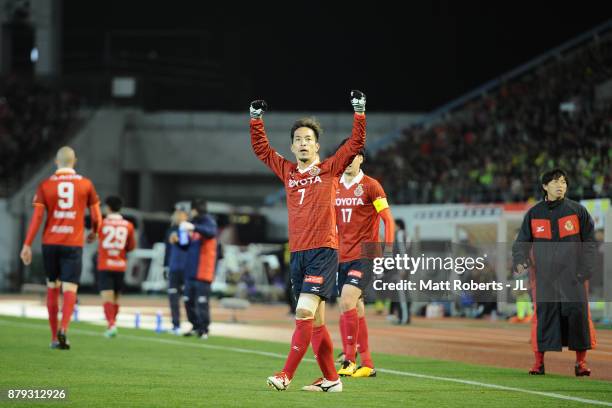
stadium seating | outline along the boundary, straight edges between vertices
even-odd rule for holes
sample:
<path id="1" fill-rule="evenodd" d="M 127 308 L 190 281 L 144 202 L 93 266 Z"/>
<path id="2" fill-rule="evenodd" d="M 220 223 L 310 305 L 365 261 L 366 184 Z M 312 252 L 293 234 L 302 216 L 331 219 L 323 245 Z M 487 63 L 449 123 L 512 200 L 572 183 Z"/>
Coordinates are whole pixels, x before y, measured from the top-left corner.
<path id="1" fill-rule="evenodd" d="M 395 203 L 490 202 L 513 202 L 540 198 L 537 188 L 540 173 L 544 170 L 559 166 L 570 172 L 570 196 L 576 199 L 611 196 L 612 190 L 612 175 L 609 170 L 612 160 L 612 100 L 600 96 L 599 88 L 612 86 L 612 38 L 596 39 L 572 52 L 544 63 L 517 78 L 504 83 L 495 90 L 460 107 L 434 123 L 423 126 L 404 129 L 402 137 L 394 144 L 385 148 L 366 161 L 365 172 L 379 179 Z"/>
<path id="2" fill-rule="evenodd" d="M 71 126 L 75 125 L 79 103 L 77 98 L 69 92 L 55 90 L 36 82 L 9 78 L 0 89 L 0 163 L 0 196 L 7 195 L 26 178 L 31 171 L 35 170 L 42 161 L 50 159 L 57 148 L 69 138 Z"/>

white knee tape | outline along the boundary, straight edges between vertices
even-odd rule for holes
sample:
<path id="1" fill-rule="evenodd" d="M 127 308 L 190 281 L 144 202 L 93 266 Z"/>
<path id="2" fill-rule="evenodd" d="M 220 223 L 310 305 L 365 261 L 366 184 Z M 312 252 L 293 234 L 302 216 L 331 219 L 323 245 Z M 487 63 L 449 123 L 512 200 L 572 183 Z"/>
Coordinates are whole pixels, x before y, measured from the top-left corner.
<path id="1" fill-rule="evenodd" d="M 313 317 L 317 309 L 319 304 L 319 300 L 317 298 L 309 296 L 300 296 L 297 303 L 296 307 L 296 311 L 297 309 L 301 309 L 310 311 Z"/>

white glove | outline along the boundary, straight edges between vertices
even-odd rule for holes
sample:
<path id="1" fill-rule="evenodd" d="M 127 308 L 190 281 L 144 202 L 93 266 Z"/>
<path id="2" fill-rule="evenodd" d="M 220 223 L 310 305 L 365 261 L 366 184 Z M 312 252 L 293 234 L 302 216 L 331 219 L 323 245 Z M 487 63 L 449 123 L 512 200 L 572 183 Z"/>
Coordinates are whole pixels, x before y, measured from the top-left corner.
<path id="1" fill-rule="evenodd" d="M 351 99 L 351 103 L 353 107 L 355 112 L 360 113 L 365 113 L 366 98 L 365 94 L 362 92 L 358 90 L 352 90 L 350 93 Z"/>
<path id="2" fill-rule="evenodd" d="M 264 100 L 256 100 L 251 102 L 250 107 L 250 117 L 253 119 L 261 119 L 264 113 L 268 109 L 267 104 Z"/>

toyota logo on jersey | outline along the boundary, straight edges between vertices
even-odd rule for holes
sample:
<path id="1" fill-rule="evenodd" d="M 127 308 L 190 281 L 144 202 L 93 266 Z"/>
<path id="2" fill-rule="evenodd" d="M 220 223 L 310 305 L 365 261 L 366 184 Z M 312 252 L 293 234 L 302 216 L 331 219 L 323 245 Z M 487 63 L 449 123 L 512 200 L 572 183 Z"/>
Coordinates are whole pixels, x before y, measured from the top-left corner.
<path id="1" fill-rule="evenodd" d="M 291 178 L 288 182 L 288 187 L 291 188 L 298 186 L 304 186 L 316 183 L 322 183 L 322 181 L 321 177 L 318 176 L 312 177 L 296 180 Z"/>
<path id="2" fill-rule="evenodd" d="M 335 200 L 335 205 L 338 206 L 349 206 L 364 205 L 363 199 L 359 198 L 352 197 L 346 198 L 341 198 L 337 197 Z"/>

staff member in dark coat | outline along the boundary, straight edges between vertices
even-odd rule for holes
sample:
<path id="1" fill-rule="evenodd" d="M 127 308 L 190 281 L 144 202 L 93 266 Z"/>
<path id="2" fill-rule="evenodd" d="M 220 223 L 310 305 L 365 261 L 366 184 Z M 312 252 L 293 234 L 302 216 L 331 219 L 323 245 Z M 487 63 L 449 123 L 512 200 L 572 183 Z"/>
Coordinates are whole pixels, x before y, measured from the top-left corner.
<path id="1" fill-rule="evenodd" d="M 185 270 L 187 258 L 187 251 L 179 246 L 179 230 L 178 226 L 184 221 L 188 221 L 190 210 L 190 202 L 180 202 L 175 204 L 175 210 L 172 217 L 172 224 L 166 234 L 166 249 L 164 263 L 167 272 L 169 301 L 172 319 L 173 328 L 171 332 L 176 335 L 180 335 L 180 314 L 179 301 L 183 291 Z M 188 311 L 187 305 L 185 310 Z"/>
<path id="2" fill-rule="evenodd" d="M 561 351 L 563 345 L 576 352 L 575 376 L 589 376 L 591 372 L 585 363 L 586 351 L 595 347 L 596 343 L 594 327 L 591 320 L 588 302 L 588 279 L 592 275 L 596 253 L 593 220 L 585 208 L 580 204 L 565 197 L 568 185 L 568 177 L 562 169 L 553 169 L 542 176 L 541 183 L 545 198 L 529 210 L 525 216 L 521 229 L 513 246 L 513 270 L 520 275 L 529 269 L 531 286 L 535 309 L 531 333 L 531 342 L 535 357 L 535 364 L 528 374 L 537 375 L 544 375 L 544 351 Z"/>
<path id="3" fill-rule="evenodd" d="M 188 241 L 186 245 L 179 244 L 187 250 L 185 274 L 184 299 L 188 317 L 193 326 L 193 330 L 185 335 L 196 335 L 202 339 L 207 339 L 210 320 L 209 300 L 211 285 L 214 279 L 217 259 L 217 241 L 216 236 L 218 232 L 217 224 L 214 218 L 206 212 L 207 208 L 206 201 L 202 199 L 194 199 L 191 204 L 191 222 L 185 221 L 179 225 L 179 230 L 188 231 Z"/>

